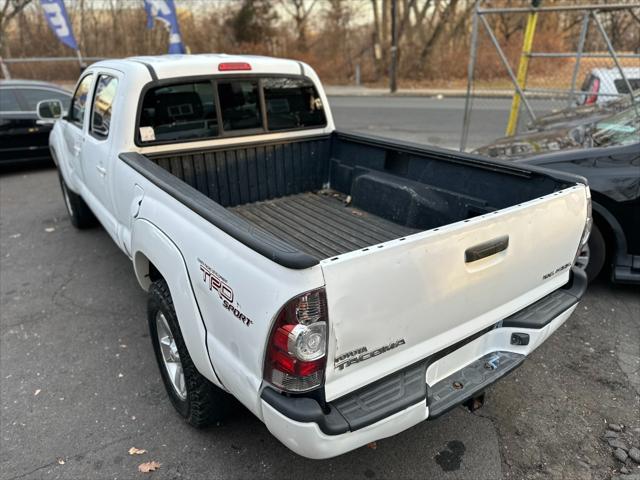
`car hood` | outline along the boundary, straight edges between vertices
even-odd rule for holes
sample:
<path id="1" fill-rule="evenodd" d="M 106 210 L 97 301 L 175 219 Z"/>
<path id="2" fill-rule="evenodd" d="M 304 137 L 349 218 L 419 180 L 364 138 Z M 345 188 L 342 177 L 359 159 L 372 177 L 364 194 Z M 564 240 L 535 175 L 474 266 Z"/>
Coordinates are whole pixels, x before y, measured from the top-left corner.
<path id="1" fill-rule="evenodd" d="M 578 129 L 572 128 L 564 128 L 551 131 L 529 133 L 510 137 L 505 137 L 498 139 L 492 143 L 476 149 L 474 153 L 494 158 L 507 159 L 512 159 L 521 158 L 542 153 L 578 148 L 582 147 L 585 143 L 584 139 L 580 140 L 580 136 L 574 133 Z"/>

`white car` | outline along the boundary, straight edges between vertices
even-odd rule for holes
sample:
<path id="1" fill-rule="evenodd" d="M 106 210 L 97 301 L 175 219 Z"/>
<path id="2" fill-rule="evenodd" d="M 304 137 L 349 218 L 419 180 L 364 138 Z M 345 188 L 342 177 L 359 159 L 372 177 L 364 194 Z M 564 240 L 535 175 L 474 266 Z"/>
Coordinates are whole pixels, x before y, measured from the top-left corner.
<path id="1" fill-rule="evenodd" d="M 579 96 L 579 103 L 583 105 L 602 104 L 616 100 L 626 94 L 630 93 L 627 81 L 631 87 L 631 91 L 640 89 L 640 68 L 622 68 L 626 82 L 618 68 L 593 68 L 585 78 L 580 90 L 585 93 Z"/>
<path id="2" fill-rule="evenodd" d="M 571 266 L 590 232 L 590 194 L 583 178 L 451 151 L 336 131 L 325 93 L 312 67 L 296 61 L 254 56 L 194 55 L 127 58 L 94 63 L 79 78 L 69 115 L 55 123 L 49 143 L 59 169 L 63 195 L 72 223 L 81 229 L 92 225 L 95 216 L 131 261 L 141 287 L 148 292 L 148 323 L 162 378 L 175 409 L 193 426 L 206 426 L 224 415 L 232 395 L 264 422 L 273 435 L 298 454 L 312 458 L 328 458 L 393 435 L 475 397 L 516 367 L 570 317 L 586 288 L 586 276 Z M 41 113 L 59 111 L 54 101 L 41 104 Z"/>

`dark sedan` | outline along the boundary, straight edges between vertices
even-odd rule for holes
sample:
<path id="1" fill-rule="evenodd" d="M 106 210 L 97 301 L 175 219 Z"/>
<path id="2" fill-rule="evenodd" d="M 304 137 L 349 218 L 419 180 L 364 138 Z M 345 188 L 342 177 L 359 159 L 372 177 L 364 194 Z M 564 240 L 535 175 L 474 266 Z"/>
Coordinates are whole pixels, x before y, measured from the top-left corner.
<path id="1" fill-rule="evenodd" d="M 559 110 L 537 118 L 535 121 L 530 122 L 527 126 L 529 130 L 548 130 L 556 128 L 562 128 L 575 127 L 585 124 L 592 124 L 623 110 L 625 110 L 632 106 L 632 99 L 628 94 L 604 103 L 597 103 L 577 106 Z M 633 90 L 633 96 L 636 102 L 640 102 L 640 89 Z"/>
<path id="2" fill-rule="evenodd" d="M 592 124 L 574 128 L 565 128 L 504 138 L 477 150 L 478 154 L 516 161 L 581 175 L 588 180 L 592 197 L 594 225 L 588 244 L 577 258 L 577 264 L 585 268 L 590 279 L 594 279 L 608 263 L 611 267 L 612 280 L 620 282 L 640 283 L 640 111 L 634 107 Z"/>
<path id="3" fill-rule="evenodd" d="M 53 123 L 38 118 L 36 110 L 38 103 L 43 100 L 60 100 L 65 111 L 69 108 L 71 93 L 53 84 L 26 80 L 0 80 L 0 167 L 13 166 L 30 162 L 47 161 L 51 159 L 48 147 L 48 139 Z"/>

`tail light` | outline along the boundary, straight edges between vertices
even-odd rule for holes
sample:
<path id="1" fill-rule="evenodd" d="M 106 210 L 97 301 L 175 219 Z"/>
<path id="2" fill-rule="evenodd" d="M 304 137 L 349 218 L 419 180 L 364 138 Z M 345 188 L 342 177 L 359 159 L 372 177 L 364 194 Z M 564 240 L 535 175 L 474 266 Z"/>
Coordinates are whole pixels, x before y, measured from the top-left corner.
<path id="1" fill-rule="evenodd" d="M 591 196 L 589 186 L 586 190 L 587 202 L 587 215 L 580 242 L 574 258 L 574 264 L 583 249 L 588 242 L 591 232 L 593 224 L 593 220 L 592 205 Z"/>
<path id="2" fill-rule="evenodd" d="M 593 80 L 589 89 L 589 93 L 592 95 L 588 95 L 585 100 L 584 104 L 588 105 L 595 104 L 597 100 L 598 96 L 597 94 L 599 91 L 600 83 L 600 79 L 596 78 L 593 78 Z"/>
<path id="3" fill-rule="evenodd" d="M 278 314 L 272 330 L 267 348 L 264 377 L 266 381 L 283 390 L 291 392 L 305 392 L 320 386 L 323 380 L 326 362 L 327 340 L 327 316 L 326 295 L 324 289 L 317 289 L 295 297 L 284 305 Z"/>

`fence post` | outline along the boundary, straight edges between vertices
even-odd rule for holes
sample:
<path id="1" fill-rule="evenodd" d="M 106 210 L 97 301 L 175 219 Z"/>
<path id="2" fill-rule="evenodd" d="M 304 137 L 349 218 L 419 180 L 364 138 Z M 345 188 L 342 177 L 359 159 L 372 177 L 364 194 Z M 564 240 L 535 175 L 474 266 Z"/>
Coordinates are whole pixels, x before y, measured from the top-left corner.
<path id="1" fill-rule="evenodd" d="M 463 124 L 460 146 L 460 151 L 464 152 L 466 149 L 468 138 L 470 123 L 472 92 L 477 51 L 478 21 L 478 8 L 479 2 L 476 0 L 472 21 L 471 44 L 468 67 L 467 88 L 465 102 Z"/>
<path id="2" fill-rule="evenodd" d="M 398 53 L 397 40 L 398 42 L 397 33 L 397 0 L 391 0 L 391 47 L 390 51 L 391 55 L 390 64 L 390 92 L 394 94 L 397 90 L 397 63 Z"/>
<path id="3" fill-rule="evenodd" d="M 538 13 L 535 9 L 528 13 L 527 23 L 524 35 L 523 45 L 519 63 L 517 78 L 517 82 L 521 90 L 524 90 L 526 86 L 529 60 L 537 23 Z M 521 99 L 519 93 L 516 91 L 513 98 L 506 133 L 507 137 L 515 133 L 517 125 Z"/>
<path id="4" fill-rule="evenodd" d="M 579 38 L 578 47 L 576 54 L 576 60 L 574 68 L 572 75 L 571 85 L 571 89 L 568 101 L 567 107 L 572 107 L 575 96 L 576 84 L 578 74 L 580 69 L 581 59 L 584 52 L 584 46 L 589 25 L 590 15 L 589 13 L 585 13 L 582 24 Z"/>

